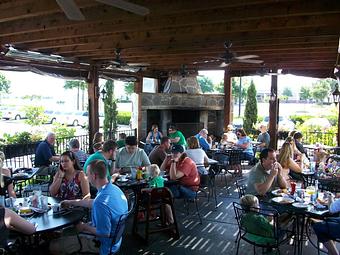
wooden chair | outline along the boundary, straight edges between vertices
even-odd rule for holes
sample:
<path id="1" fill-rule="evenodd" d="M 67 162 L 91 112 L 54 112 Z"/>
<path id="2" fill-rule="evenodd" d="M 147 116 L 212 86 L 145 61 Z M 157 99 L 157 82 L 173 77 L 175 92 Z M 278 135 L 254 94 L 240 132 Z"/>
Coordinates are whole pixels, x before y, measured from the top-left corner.
<path id="1" fill-rule="evenodd" d="M 163 188 L 158 188 L 146 189 L 138 199 L 135 211 L 133 223 L 133 233 L 138 235 L 145 239 L 148 243 L 150 233 L 151 234 L 162 232 L 169 232 L 173 234 L 175 239 L 179 239 L 180 238 L 173 202 L 172 192 L 166 187 Z M 174 221 L 171 225 L 166 222 L 166 207 L 170 208 Z M 138 231 L 138 224 L 145 224 L 144 236 L 140 235 Z M 157 212 L 161 215 L 158 218 L 155 214 L 152 220 L 152 214 Z M 155 227 L 152 223 L 157 221 L 161 223 Z M 144 215 L 143 219 L 139 218 L 139 215 Z"/>

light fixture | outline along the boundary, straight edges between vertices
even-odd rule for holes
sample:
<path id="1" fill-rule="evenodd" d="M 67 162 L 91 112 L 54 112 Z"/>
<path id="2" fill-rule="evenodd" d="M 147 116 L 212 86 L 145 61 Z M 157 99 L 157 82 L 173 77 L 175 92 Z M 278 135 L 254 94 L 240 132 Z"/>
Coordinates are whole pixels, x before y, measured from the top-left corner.
<path id="1" fill-rule="evenodd" d="M 340 84 L 340 70 L 337 68 L 334 69 L 334 74 L 337 79 L 337 84 L 335 89 L 332 94 L 333 98 L 333 102 L 335 103 L 336 106 L 339 103 L 340 99 L 340 92 L 338 88 Z"/>
<path id="2" fill-rule="evenodd" d="M 106 95 L 107 93 L 105 89 L 103 88 L 100 92 L 102 101 L 104 101 L 106 99 Z"/>

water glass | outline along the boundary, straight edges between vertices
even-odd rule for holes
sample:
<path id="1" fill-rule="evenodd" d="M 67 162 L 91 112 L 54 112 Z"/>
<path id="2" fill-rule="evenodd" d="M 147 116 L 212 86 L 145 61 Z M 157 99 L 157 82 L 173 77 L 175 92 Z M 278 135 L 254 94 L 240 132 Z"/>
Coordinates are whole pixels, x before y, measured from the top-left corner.
<path id="1" fill-rule="evenodd" d="M 134 181 L 136 178 L 137 173 L 137 169 L 132 167 L 130 167 L 131 177 Z"/>
<path id="2" fill-rule="evenodd" d="M 5 196 L 0 196 L 0 206 L 5 207 Z"/>
<path id="3" fill-rule="evenodd" d="M 48 210 L 48 197 L 43 195 L 40 197 L 40 201 L 41 209 L 46 210 Z"/>
<path id="4" fill-rule="evenodd" d="M 313 172 L 315 171 L 316 166 L 316 162 L 315 161 L 311 161 L 310 164 L 310 171 Z"/>

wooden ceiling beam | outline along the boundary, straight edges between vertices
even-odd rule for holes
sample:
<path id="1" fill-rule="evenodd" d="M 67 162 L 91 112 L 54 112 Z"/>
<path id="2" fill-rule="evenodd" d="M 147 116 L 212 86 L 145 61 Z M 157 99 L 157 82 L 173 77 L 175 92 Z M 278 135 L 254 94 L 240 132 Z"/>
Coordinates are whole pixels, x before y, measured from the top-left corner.
<path id="1" fill-rule="evenodd" d="M 157 11 L 153 11 L 145 17 L 141 17 L 137 15 L 129 15 L 125 12 L 107 5 L 91 6 L 88 8 L 83 8 L 82 12 L 86 18 L 86 21 L 76 22 L 72 21 L 65 18 L 65 14 L 59 11 L 59 13 L 42 16 L 38 21 L 35 17 L 0 23 L 0 30 L 3 36 L 26 33 L 41 32 L 50 30 L 63 29 L 66 27 L 71 31 L 88 29 L 94 26 L 110 26 L 111 31 L 119 32 L 140 31 L 159 29 L 163 27 L 179 27 L 185 25 L 194 25 L 216 23 L 221 23 L 230 21 L 255 20 L 266 18 L 280 17 L 301 16 L 340 13 L 340 8 L 338 2 L 334 0 L 327 1 L 326 5 L 317 0 L 312 0 L 307 3 L 306 1 L 296 2 L 293 4 L 290 2 L 267 2 L 253 6 L 225 6 L 221 6 L 217 9 L 212 8 L 193 11 L 192 9 L 180 9 L 181 13 L 176 12 L 170 13 L 167 8 L 160 8 L 160 6 L 155 6 Z M 49 8 L 53 9 L 50 5 Z"/>
<path id="2" fill-rule="evenodd" d="M 225 22 L 209 24 L 204 24 L 192 26 L 192 25 L 187 26 L 185 23 L 181 27 L 171 28 L 173 27 L 153 30 L 146 27 L 140 31 L 124 32 L 116 34 L 121 41 L 139 40 L 146 37 L 150 39 L 157 38 L 174 34 L 179 36 L 187 34 L 191 34 L 192 36 L 199 35 L 209 34 L 213 31 L 217 33 L 246 32 L 255 31 L 273 31 L 290 28 L 309 28 L 332 27 L 336 27 L 340 22 L 340 16 L 338 12 L 333 14 L 329 14 L 316 16 L 276 17 L 272 18 L 260 18 L 256 21 L 252 20 L 251 21 L 245 20 Z M 61 29 L 30 33 L 8 36 L 4 36 L 0 35 L 0 44 L 13 44 L 33 42 L 54 40 L 59 39 L 72 38 L 88 36 L 99 36 L 105 34 L 112 34 L 112 25 L 107 24 L 102 26 L 94 25 L 85 27 L 81 29 L 74 29 L 71 27 L 65 27 Z"/>
<path id="3" fill-rule="evenodd" d="M 151 38 L 145 37 L 138 40 L 122 40 L 116 36 L 111 36 L 101 37 L 100 42 L 98 42 L 98 38 L 94 37 L 88 38 L 78 38 L 44 42 L 40 42 L 27 45 L 30 47 L 21 46 L 24 48 L 34 49 L 45 44 L 46 46 L 45 50 L 48 52 L 53 52 L 57 54 L 86 51 L 90 48 L 93 50 L 112 49 L 119 47 L 123 49 L 123 55 L 125 50 L 134 49 L 145 49 L 148 51 L 159 48 L 170 50 L 185 47 L 194 47 L 197 45 L 203 48 L 209 47 L 209 45 L 219 47 L 223 51 L 223 42 L 227 39 L 231 40 L 235 42 L 233 48 L 243 44 L 253 45 L 255 49 L 257 41 L 263 41 L 270 45 L 271 39 L 274 44 L 290 43 L 297 39 L 297 43 L 304 41 L 309 41 L 313 42 L 314 38 L 321 38 L 314 40 L 329 41 L 337 40 L 338 36 L 338 29 L 333 27 L 321 27 L 308 29 L 302 28 L 271 31 L 250 32 L 244 33 L 240 32 L 222 33 L 213 33 L 191 36 L 190 34 L 173 36 L 175 35 L 170 34 L 161 38 Z M 73 43 L 77 45 L 72 45 Z"/>

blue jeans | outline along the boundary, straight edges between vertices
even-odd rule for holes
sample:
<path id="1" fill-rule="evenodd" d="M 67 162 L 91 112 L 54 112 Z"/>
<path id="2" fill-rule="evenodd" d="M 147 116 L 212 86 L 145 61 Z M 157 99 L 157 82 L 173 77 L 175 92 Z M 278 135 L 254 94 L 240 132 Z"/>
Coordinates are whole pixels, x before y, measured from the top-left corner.
<path id="1" fill-rule="evenodd" d="M 184 198 L 191 199 L 195 198 L 196 194 L 196 192 L 189 188 L 181 185 L 174 185 L 169 187 L 172 193 L 174 198 Z"/>
<path id="2" fill-rule="evenodd" d="M 323 243 L 332 240 L 340 238 L 340 219 L 339 217 L 337 218 L 327 219 L 324 221 L 315 223 L 312 225 L 316 235 L 317 235 L 319 242 Z"/>

